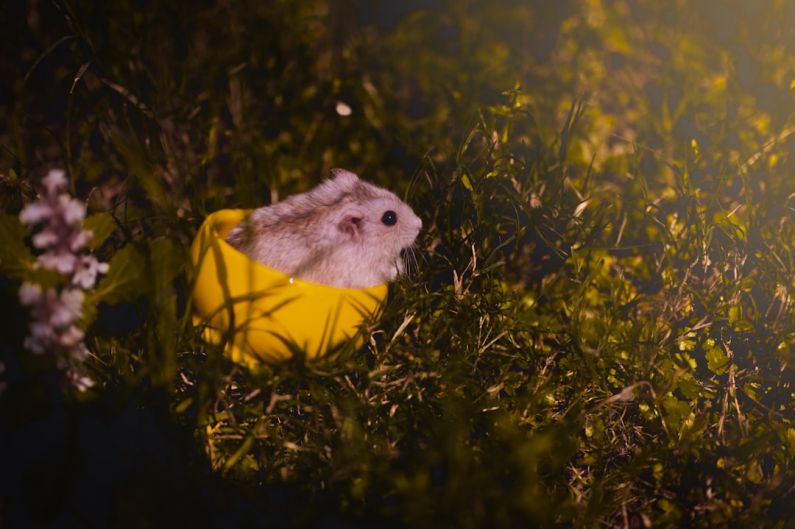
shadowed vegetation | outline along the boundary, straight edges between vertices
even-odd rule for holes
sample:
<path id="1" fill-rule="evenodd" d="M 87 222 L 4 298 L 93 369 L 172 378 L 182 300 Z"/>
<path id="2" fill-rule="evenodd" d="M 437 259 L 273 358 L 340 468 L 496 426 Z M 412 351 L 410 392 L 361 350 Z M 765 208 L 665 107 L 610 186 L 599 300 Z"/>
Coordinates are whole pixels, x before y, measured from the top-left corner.
<path id="1" fill-rule="evenodd" d="M 213 2 L 32 0 L 0 6 L 0 79 L 0 282 L 4 307 L 0 415 L 10 469 L 0 495 L 10 526 L 68 524 L 90 527 L 214 525 L 457 527 L 791 527 L 795 502 L 793 388 L 795 264 L 795 7 L 788 1 L 455 1 L 367 2 L 362 0 Z M 295 360 L 250 373 L 204 342 L 191 324 L 189 244 L 206 215 L 223 208 L 254 208 L 314 186 L 334 167 L 345 167 L 405 197 L 423 221 L 416 270 L 390 287 L 389 301 L 364 347 L 334 361 Z M 95 253 L 111 267 L 82 307 L 93 390 L 61 396 L 53 363 L 22 350 L 27 319 L 16 297 L 21 280 L 54 281 L 35 272 L 17 215 L 52 166 L 67 169 L 72 194 L 87 203 Z"/>

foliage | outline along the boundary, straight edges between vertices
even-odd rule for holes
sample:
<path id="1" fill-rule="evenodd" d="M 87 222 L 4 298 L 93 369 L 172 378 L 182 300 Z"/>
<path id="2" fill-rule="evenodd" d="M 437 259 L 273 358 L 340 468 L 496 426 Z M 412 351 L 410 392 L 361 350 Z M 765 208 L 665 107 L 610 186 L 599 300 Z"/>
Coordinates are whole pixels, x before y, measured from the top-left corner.
<path id="1" fill-rule="evenodd" d="M 4 57 L 0 70 L 12 96 L 0 105 L 1 185 L 0 267 L 8 300 L 33 261 L 15 217 L 48 166 L 67 166 L 73 192 L 87 200 L 97 254 L 111 266 L 83 310 L 97 390 L 67 405 L 71 417 L 124 416 L 130 401 L 158 416 L 159 433 L 192 455 L 175 471 L 199 480 L 204 492 L 187 489 L 168 506 L 137 485 L 122 484 L 109 519 L 116 520 L 135 504 L 161 504 L 162 521 L 184 512 L 184 498 L 221 497 L 196 509 L 219 523 L 229 509 L 293 525 L 499 526 L 787 527 L 795 504 L 793 396 L 795 249 L 793 154 L 795 58 L 795 10 L 783 1 L 676 2 L 676 9 L 653 1 L 471 2 L 244 1 L 240 2 L 55 1 L 4 6 Z M 403 193 L 424 221 L 418 270 L 391 287 L 389 303 L 367 346 L 341 361 L 306 364 L 298 359 L 254 374 L 232 364 L 191 327 L 187 246 L 206 214 L 227 207 L 254 207 L 310 187 L 339 165 Z M 8 387 L 0 399 L 7 434 L 24 439 L 57 396 L 40 396 L 50 370 L 25 358 L 14 319 L 4 328 Z M 349 117 L 335 112 L 338 101 L 353 109 Z"/>

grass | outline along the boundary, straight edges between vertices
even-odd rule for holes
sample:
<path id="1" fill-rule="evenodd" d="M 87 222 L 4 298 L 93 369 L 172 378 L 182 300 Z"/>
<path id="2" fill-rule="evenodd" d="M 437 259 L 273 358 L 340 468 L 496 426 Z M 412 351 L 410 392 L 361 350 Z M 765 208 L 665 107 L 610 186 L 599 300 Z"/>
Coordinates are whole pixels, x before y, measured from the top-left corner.
<path id="1" fill-rule="evenodd" d="M 13 219 L 47 167 L 66 167 L 74 194 L 88 203 L 97 254 L 112 266 L 83 310 L 96 391 L 62 397 L 52 366 L 21 351 L 26 319 L 18 309 L 5 323 L 2 356 L 7 386 L 0 399 L 13 483 L 2 491 L 9 523 L 71 521 L 81 526 L 212 525 L 357 526 L 790 527 L 793 513 L 793 294 L 795 271 L 792 80 L 795 74 L 790 8 L 779 2 L 686 2 L 671 10 L 649 2 L 535 2 L 398 4 L 353 2 L 71 2 L 5 6 L 1 74 L 9 86 L 0 105 L 0 175 L 4 253 L 0 254 L 4 306 L 18 306 L 20 240 Z M 403 194 L 423 221 L 416 271 L 391 285 L 389 302 L 364 347 L 336 361 L 290 361 L 252 374 L 203 341 L 191 324 L 188 246 L 205 216 L 218 209 L 255 207 L 310 187 L 339 165 Z M 41 433 L 67 440 L 56 447 L 32 443 Z M 339 100 L 353 109 L 349 117 L 334 111 Z"/>

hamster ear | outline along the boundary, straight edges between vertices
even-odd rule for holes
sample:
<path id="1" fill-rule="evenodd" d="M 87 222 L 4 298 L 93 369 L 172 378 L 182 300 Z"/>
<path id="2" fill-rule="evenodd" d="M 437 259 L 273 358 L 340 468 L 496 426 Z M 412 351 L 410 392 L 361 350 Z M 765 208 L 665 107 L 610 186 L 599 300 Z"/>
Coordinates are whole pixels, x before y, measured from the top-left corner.
<path id="1" fill-rule="evenodd" d="M 345 169 L 339 168 L 332 168 L 331 171 L 335 184 L 337 184 L 343 187 L 349 187 L 357 183 L 359 179 L 357 175 Z"/>
<path id="2" fill-rule="evenodd" d="M 338 224 L 338 230 L 351 240 L 356 241 L 360 240 L 362 233 L 362 228 L 363 216 L 357 212 L 352 211 L 350 212 L 346 212 Z"/>

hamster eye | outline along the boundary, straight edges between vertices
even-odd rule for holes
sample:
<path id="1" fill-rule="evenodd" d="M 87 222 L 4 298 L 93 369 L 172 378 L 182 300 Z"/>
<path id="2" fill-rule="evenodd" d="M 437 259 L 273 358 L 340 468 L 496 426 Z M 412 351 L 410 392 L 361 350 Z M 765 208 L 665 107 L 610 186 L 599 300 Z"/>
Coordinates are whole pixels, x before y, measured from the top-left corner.
<path id="1" fill-rule="evenodd" d="M 391 210 L 387 210 L 383 215 L 381 220 L 384 225 L 389 226 L 394 226 L 397 222 L 397 214 Z"/>

